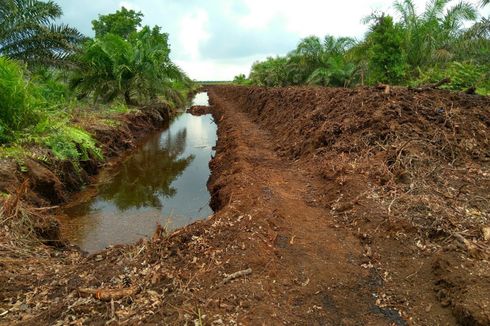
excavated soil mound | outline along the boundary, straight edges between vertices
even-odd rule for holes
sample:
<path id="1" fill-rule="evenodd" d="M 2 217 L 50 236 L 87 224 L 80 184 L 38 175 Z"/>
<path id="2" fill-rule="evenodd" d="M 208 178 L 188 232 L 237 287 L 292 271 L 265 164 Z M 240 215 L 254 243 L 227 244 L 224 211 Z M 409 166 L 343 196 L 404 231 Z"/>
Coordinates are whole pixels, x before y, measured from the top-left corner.
<path id="1" fill-rule="evenodd" d="M 201 106 L 197 105 L 199 106 L 192 106 L 186 111 L 189 113 L 196 116 L 202 116 L 200 115 L 210 114 L 210 107 L 208 106 Z"/>
<path id="2" fill-rule="evenodd" d="M 405 269 L 414 271 L 406 274 L 406 279 L 392 274 L 393 286 L 415 294 L 415 300 L 423 300 L 432 293 L 417 295 L 417 287 L 422 293 L 424 286 L 410 287 L 407 280 L 418 277 L 432 283 L 424 289 L 433 291 L 443 307 L 451 306 L 457 322 L 469 324 L 490 324 L 490 267 L 487 260 L 489 256 L 490 169 L 490 98 L 435 90 L 420 91 L 392 87 L 388 93 L 372 88 L 345 89 L 301 88 L 216 87 L 213 92 L 248 114 L 259 125 L 273 135 L 275 150 L 288 159 L 296 160 L 302 168 L 322 177 L 323 182 L 314 192 L 321 206 L 327 208 L 346 226 L 363 229 L 369 239 L 369 251 L 377 245 L 379 267 L 396 274 Z M 391 233 L 399 240 L 396 244 L 384 236 Z M 431 311 L 433 304 L 427 303 L 426 307 L 414 307 Z"/>
<path id="3" fill-rule="evenodd" d="M 481 228 L 488 224 L 488 190 L 490 186 L 488 175 L 490 163 L 490 97 L 468 95 L 436 90 L 420 92 L 396 88 L 388 94 L 375 89 L 365 88 L 356 89 L 288 88 L 277 89 L 222 87 L 215 91 L 251 115 L 259 125 L 270 131 L 274 138 L 276 150 L 291 159 L 306 158 L 311 161 L 311 168 L 322 174 L 326 181 L 336 181 L 343 175 L 355 172 L 361 174 L 366 180 L 388 192 L 399 192 L 416 197 L 420 202 L 414 207 L 397 206 L 404 202 L 404 198 L 394 202 L 391 208 L 403 209 L 412 222 L 422 228 L 425 234 L 433 238 L 446 236 L 452 232 L 465 230 L 475 238 L 482 237 Z M 431 218 L 429 212 L 437 209 L 438 215 Z M 424 199 L 428 200 L 425 206 L 438 205 L 438 207 L 422 207 Z"/>

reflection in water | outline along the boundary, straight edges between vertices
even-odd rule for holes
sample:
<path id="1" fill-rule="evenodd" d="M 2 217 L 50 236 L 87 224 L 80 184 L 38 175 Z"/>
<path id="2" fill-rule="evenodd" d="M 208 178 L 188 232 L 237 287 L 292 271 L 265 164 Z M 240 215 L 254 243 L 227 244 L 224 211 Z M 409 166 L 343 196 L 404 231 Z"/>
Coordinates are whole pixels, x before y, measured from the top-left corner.
<path id="1" fill-rule="evenodd" d="M 170 223 L 170 228 L 177 228 L 199 218 L 206 217 L 212 213 L 208 205 L 210 197 L 206 185 L 210 172 L 208 165 L 216 140 L 216 127 L 210 115 L 198 117 L 187 114 L 183 114 L 173 121 L 168 129 L 149 138 L 144 145 L 129 156 L 113 171 L 108 170 L 102 172 L 95 190 L 95 195 L 89 199 L 66 208 L 62 220 L 63 232 L 67 238 L 87 251 L 96 251 L 111 244 L 132 242 L 142 237 L 151 235 L 157 222 L 165 225 Z M 207 104 L 207 93 L 198 97 L 200 104 Z M 88 189 L 87 194 L 93 193 L 95 189 Z"/>
<path id="2" fill-rule="evenodd" d="M 111 201 L 122 211 L 132 208 L 150 207 L 159 208 L 163 207 L 162 199 L 166 197 L 171 197 L 175 195 L 177 190 L 171 186 L 172 182 L 183 172 L 192 161 L 194 157 L 190 155 L 185 158 L 180 158 L 185 149 L 186 129 L 178 131 L 175 135 L 169 134 L 164 141 L 165 143 L 162 147 L 159 138 L 155 137 L 149 140 L 141 150 L 133 155 L 130 160 L 125 161 L 120 170 L 114 177 L 113 182 L 103 185 L 100 189 L 99 195 L 103 200 Z"/>

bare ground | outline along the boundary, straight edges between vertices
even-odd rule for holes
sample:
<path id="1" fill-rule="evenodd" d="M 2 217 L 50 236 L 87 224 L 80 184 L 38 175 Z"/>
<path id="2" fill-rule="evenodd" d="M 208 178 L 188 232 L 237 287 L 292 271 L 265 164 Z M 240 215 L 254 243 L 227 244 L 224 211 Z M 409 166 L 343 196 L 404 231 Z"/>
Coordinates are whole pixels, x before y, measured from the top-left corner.
<path id="1" fill-rule="evenodd" d="M 0 261 L 0 323 L 41 324 L 123 324 L 219 324 L 382 325 L 486 325 L 490 323 L 490 269 L 484 231 L 488 228 L 489 148 L 490 98 L 437 91 L 419 92 L 393 88 L 389 94 L 372 89 L 283 88 L 279 89 L 224 87 L 210 87 L 211 111 L 218 124 L 217 156 L 211 161 L 212 174 L 209 184 L 215 216 L 167 235 L 159 228 L 152 239 L 132 246 L 118 246 L 88 257 L 68 248 L 56 250 L 42 246 L 1 256 Z M 86 295 L 87 288 L 96 293 Z"/>

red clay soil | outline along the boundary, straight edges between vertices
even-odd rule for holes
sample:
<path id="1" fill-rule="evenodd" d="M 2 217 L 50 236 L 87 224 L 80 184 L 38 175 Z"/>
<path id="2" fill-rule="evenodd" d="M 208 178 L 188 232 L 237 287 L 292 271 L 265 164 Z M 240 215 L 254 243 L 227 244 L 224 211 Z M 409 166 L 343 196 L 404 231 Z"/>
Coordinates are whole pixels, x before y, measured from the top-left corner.
<path id="1" fill-rule="evenodd" d="M 419 92 L 393 88 L 387 93 L 374 89 L 278 88 L 274 89 L 220 86 L 208 88 L 214 118 L 218 125 L 218 141 L 215 158 L 210 163 L 212 175 L 208 185 L 212 195 L 211 207 L 217 212 L 209 220 L 197 222 L 167 236 L 160 227 L 151 240 L 128 246 L 118 246 L 88 257 L 72 250 L 50 250 L 0 259 L 0 323 L 41 324 L 137 324 L 146 324 L 273 325 L 277 324 L 324 325 L 490 325 L 490 286 L 489 245 L 485 234 L 489 225 L 490 151 L 488 132 L 490 121 L 490 98 L 437 91 Z"/>

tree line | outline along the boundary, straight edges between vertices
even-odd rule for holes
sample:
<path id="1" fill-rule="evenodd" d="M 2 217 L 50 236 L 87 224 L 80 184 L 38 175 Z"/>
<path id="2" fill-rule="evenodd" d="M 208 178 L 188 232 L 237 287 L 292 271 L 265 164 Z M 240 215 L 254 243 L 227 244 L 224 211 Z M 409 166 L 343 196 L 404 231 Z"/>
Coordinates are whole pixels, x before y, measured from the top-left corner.
<path id="1" fill-rule="evenodd" d="M 108 112 L 125 112 L 132 106 L 140 106 L 155 102 L 165 103 L 170 107 L 180 107 L 187 101 L 188 93 L 195 86 L 189 78 L 169 57 L 168 34 L 163 32 L 159 26 L 142 26 L 143 14 L 123 7 L 114 13 L 101 15 L 91 22 L 95 35 L 92 39 L 84 35 L 72 27 L 56 22 L 62 15 L 62 8 L 55 1 L 25 0 L 1 0 L 0 5 L 0 148 L 3 155 L 7 148 L 33 142 L 49 147 L 58 158 L 78 160 L 89 155 L 98 155 L 95 143 L 87 132 L 73 122 L 82 107 L 92 108 L 97 107 Z"/>
<path id="2" fill-rule="evenodd" d="M 479 8 L 463 1 L 451 6 L 450 0 L 429 0 L 423 12 L 418 14 L 413 0 L 395 1 L 394 6 L 398 19 L 384 13 L 375 12 L 364 19 L 364 23 L 369 25 L 368 31 L 362 40 L 346 37 L 326 36 L 323 40 L 316 36 L 308 37 L 300 41 L 296 48 L 284 56 L 269 57 L 265 60 L 254 63 L 248 78 L 243 74 L 235 77 L 234 82 L 240 84 L 252 84 L 262 86 L 315 85 L 339 87 L 349 87 L 359 85 L 375 85 L 380 83 L 411 86 L 437 82 L 443 79 L 448 81 L 443 87 L 455 90 L 472 90 L 484 94 L 490 94 L 490 17 L 478 18 Z M 480 8 L 489 4 L 489 0 L 482 0 Z"/>

